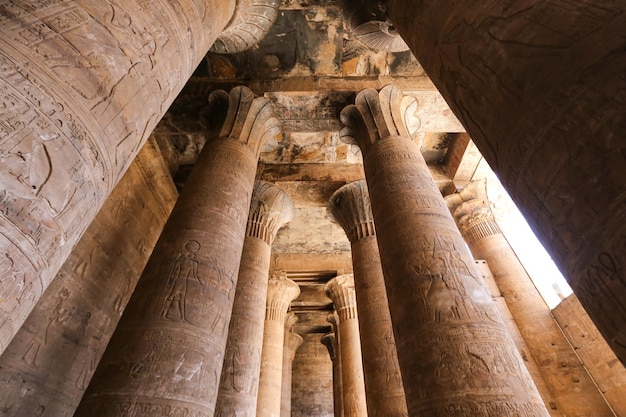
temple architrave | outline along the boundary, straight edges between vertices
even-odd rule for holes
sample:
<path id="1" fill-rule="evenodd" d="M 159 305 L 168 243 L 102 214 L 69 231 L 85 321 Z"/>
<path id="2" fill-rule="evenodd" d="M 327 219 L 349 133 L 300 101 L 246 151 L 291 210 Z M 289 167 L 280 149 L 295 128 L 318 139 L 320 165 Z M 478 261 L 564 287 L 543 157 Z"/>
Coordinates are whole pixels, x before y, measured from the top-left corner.
<path id="1" fill-rule="evenodd" d="M 379 417 L 618 417 L 626 414 L 626 118 L 626 3 L 587 0 L 484 2 L 384 0 L 98 0 L 0 0 L 0 416 L 27 417 Z M 488 187 L 496 176 L 519 208 L 573 291 L 571 296 L 549 271 L 536 273 L 510 242 L 522 232 L 498 211 L 505 201 Z"/>

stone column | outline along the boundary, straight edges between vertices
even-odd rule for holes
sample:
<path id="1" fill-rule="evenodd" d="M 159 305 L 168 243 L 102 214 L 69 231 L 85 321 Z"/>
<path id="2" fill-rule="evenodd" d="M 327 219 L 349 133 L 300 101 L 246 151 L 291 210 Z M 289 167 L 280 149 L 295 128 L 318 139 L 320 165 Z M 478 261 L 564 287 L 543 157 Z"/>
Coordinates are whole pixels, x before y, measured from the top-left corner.
<path id="1" fill-rule="evenodd" d="M 344 274 L 331 279 L 325 286 L 325 292 L 333 302 L 334 307 L 339 318 L 338 327 L 338 332 L 340 336 L 339 351 L 341 358 L 341 368 L 343 403 L 343 413 L 345 417 L 367 417 L 366 397 L 363 372 L 363 367 L 359 329 L 359 324 L 357 316 L 356 299 L 353 274 Z"/>
<path id="2" fill-rule="evenodd" d="M 362 180 L 345 185 L 337 190 L 330 199 L 328 207 L 330 214 L 343 228 L 351 243 L 357 309 L 361 343 L 368 415 L 373 416 L 403 417 L 407 415 L 406 401 L 399 368 L 394 337 L 384 281 L 366 182 Z"/>
<path id="3" fill-rule="evenodd" d="M 611 415 L 611 411 L 594 382 L 590 377 L 552 316 L 550 310 L 537 290 L 529 276 L 497 224 L 491 209 L 487 193 L 487 180 L 471 182 L 458 193 L 446 197 L 446 202 L 474 258 L 485 260 L 492 273 L 498 288 L 530 354 L 527 360 L 529 370 L 546 404 L 550 404 L 554 410 L 562 415 L 570 416 Z M 542 365 L 537 366 L 535 360 Z"/>
<path id="4" fill-rule="evenodd" d="M 622 2 L 598 5 L 595 1 L 563 2 L 523 0 L 505 4 L 494 1 L 478 3 L 447 0 L 434 2 L 402 0 L 392 0 L 385 3 L 391 20 L 448 103 L 550 253 L 583 305 L 621 361 L 626 363 L 626 221 L 626 173 L 622 149 L 626 139 L 622 109 L 626 106 L 626 95 L 619 93 L 626 89 L 623 28 L 626 23 L 626 4 Z"/>
<path id="5" fill-rule="evenodd" d="M 178 196 L 176 189 L 155 141 L 150 140 L 144 146 L 110 196 L 32 312 L 0 358 L 0 409 L 5 415 L 51 417 L 73 415 L 126 305 Z"/>
<path id="6" fill-rule="evenodd" d="M 3 2 L 0 12 L 0 80 L 2 123 L 0 130 L 0 238 L 0 280 L 8 291 L 17 294 L 29 287 L 30 294 L 26 297 L 7 296 L 0 309 L 0 353 L 5 349 L 100 208 L 158 122 L 231 17 L 235 4 L 235 0 L 163 0 L 130 2 L 77 0 L 17 0 Z"/>
<path id="7" fill-rule="evenodd" d="M 243 245 L 259 149 L 265 138 L 278 132 L 278 121 L 272 117 L 272 106 L 265 98 L 255 98 L 248 88 L 235 87 L 229 95 L 222 91 L 213 92 L 209 98 L 210 112 L 219 127 L 206 143 L 156 246 L 154 251 L 75 416 L 116 416 L 127 414 L 138 417 L 165 413 L 202 416 L 213 415 L 224 356 L 226 339 Z"/>
<path id="8" fill-rule="evenodd" d="M 257 411 L 257 417 L 280 417 L 281 403 L 283 351 L 285 330 L 285 322 L 289 305 L 300 293 L 298 285 L 293 281 L 282 276 L 273 276 L 269 282 L 263 338 L 263 342 Z"/>
<path id="9" fill-rule="evenodd" d="M 327 348 L 333 365 L 332 371 L 333 377 L 333 391 L 334 413 L 334 417 L 343 417 L 343 412 L 342 408 L 343 402 L 341 374 L 340 358 L 337 340 L 335 332 L 333 331 L 322 336 L 321 341 Z"/>
<path id="10" fill-rule="evenodd" d="M 473 261 L 417 146 L 411 139 L 406 127 L 405 113 L 415 110 L 416 103 L 407 97 L 395 86 L 386 86 L 379 92 L 369 89 L 361 91 L 356 98 L 355 104 L 344 108 L 341 117 L 346 127 L 342 131 L 343 140 L 358 144 L 362 152 L 384 275 L 409 415 L 422 417 L 457 416 L 549 416 L 522 360 L 474 266 Z"/>
<path id="11" fill-rule="evenodd" d="M 282 384 L 281 403 L 281 417 L 291 417 L 292 369 L 293 360 L 294 360 L 296 352 L 303 342 L 303 338 L 299 335 L 288 330 L 291 326 L 285 326 L 285 338 L 283 350 Z M 290 316 L 296 317 L 294 313 L 290 313 Z M 288 323 L 289 318 L 287 320 Z"/>
<path id="12" fill-rule="evenodd" d="M 255 417 L 256 408 L 261 361 L 261 354 L 270 261 L 271 244 L 279 229 L 293 218 L 294 208 L 292 201 L 286 193 L 270 183 L 262 181 L 255 181 L 250 208 L 241 262 L 234 299 L 223 368 L 221 374 L 219 391 L 216 406 L 215 416 L 224 416 L 237 415 L 243 417 Z"/>

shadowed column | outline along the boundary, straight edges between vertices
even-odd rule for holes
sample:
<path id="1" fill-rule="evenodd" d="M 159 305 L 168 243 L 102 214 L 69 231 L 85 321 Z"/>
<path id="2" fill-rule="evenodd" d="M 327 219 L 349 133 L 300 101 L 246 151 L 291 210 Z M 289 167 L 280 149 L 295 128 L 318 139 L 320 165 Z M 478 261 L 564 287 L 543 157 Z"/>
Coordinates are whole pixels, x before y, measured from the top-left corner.
<path id="1" fill-rule="evenodd" d="M 496 222 L 488 199 L 487 180 L 473 182 L 464 187 L 460 192 L 446 197 L 446 202 L 470 250 L 476 259 L 486 260 L 516 326 L 531 357 L 527 359 L 529 370 L 546 403 L 564 416 L 614 416 L 594 382 L 590 377 L 552 316 L 550 310 Z M 542 365 L 537 366 L 534 361 Z"/>
<path id="2" fill-rule="evenodd" d="M 137 417 L 169 413 L 176 415 L 212 416 L 216 400 L 235 288 L 244 240 L 259 149 L 264 140 L 280 132 L 268 99 L 256 98 L 246 87 L 236 87 L 228 94 L 220 90 L 209 96 L 211 126 L 216 126 L 215 132 L 211 133 L 171 215 L 78 410 L 76 416 L 103 417 L 129 414 Z"/>
<path id="3" fill-rule="evenodd" d="M 347 417 L 367 417 L 366 397 L 363 373 L 363 367 L 359 329 L 359 323 L 357 315 L 356 299 L 353 274 L 344 274 L 331 279 L 325 286 L 325 292 L 332 301 L 338 316 L 339 350 L 341 357 L 341 375 L 342 379 L 343 415 Z"/>
<path id="4" fill-rule="evenodd" d="M 289 313 L 286 319 L 285 326 L 285 334 L 283 352 L 282 386 L 281 401 L 281 417 L 291 417 L 292 377 L 292 367 L 297 349 L 302 345 L 303 339 L 300 335 L 291 332 L 291 328 L 297 320 L 297 318 L 294 313 Z"/>
<path id="5" fill-rule="evenodd" d="M 622 362 L 626 362 L 626 180 L 625 160 L 626 126 L 623 110 L 626 106 L 626 40 L 623 29 L 626 25 L 626 2 L 616 1 L 599 3 L 593 0 L 565 1 L 534 0 L 463 2 L 452 0 L 432 1 L 391 0 L 384 2 L 390 19 L 448 103 L 551 255 L 594 322 Z"/>
<path id="6" fill-rule="evenodd" d="M 110 196 L 26 321 L 0 358 L 0 409 L 4 415 L 18 417 L 55 417 L 73 414 L 79 403 L 147 261 L 178 196 L 175 186 L 155 141 L 150 140 L 144 146 Z"/>
<path id="7" fill-rule="evenodd" d="M 6 294 L 0 307 L 0 353 L 5 349 L 130 164 L 143 144 L 232 16 L 236 2 L 232 0 L 177 0 L 124 1 L 100 0 L 14 0 L 2 2 L 0 9 L 0 88 L 2 92 L 0 138 L 0 280 Z"/>
<path id="8" fill-rule="evenodd" d="M 464 416 L 548 416 L 546 409 L 475 267 L 471 256 L 417 146 L 407 131 L 405 117 L 407 111 L 415 111 L 416 103 L 394 86 L 387 86 L 379 92 L 369 89 L 359 92 L 353 104 L 342 111 L 341 118 L 346 126 L 342 131 L 342 139 L 358 144 L 362 152 L 392 320 L 409 414 L 415 417 Z"/>
<path id="9" fill-rule="evenodd" d="M 335 332 L 333 331 L 322 336 L 321 343 L 325 345 L 332 361 L 333 391 L 334 417 L 342 417 L 343 413 L 342 407 L 343 403 L 343 398 L 341 386 L 341 371 L 339 350 Z"/>
<path id="10" fill-rule="evenodd" d="M 269 282 L 263 339 L 263 343 L 257 412 L 257 417 L 280 417 L 281 407 L 282 373 L 284 338 L 285 332 L 285 323 L 287 316 L 287 310 L 292 301 L 300 294 L 300 289 L 295 282 L 283 276 L 273 276 Z"/>
<path id="11" fill-rule="evenodd" d="M 215 413 L 217 417 L 235 415 L 243 417 L 255 417 L 263 340 L 263 331 L 269 272 L 271 245 L 279 229 L 293 218 L 294 206 L 288 195 L 273 184 L 263 181 L 255 181 L 247 226 L 229 330 Z"/>
<path id="12" fill-rule="evenodd" d="M 384 281 L 366 182 L 362 180 L 343 186 L 331 196 L 328 206 L 329 213 L 343 228 L 351 243 L 357 309 L 361 343 L 368 415 L 373 416 L 399 417 L 407 415 L 406 401 L 399 368 L 394 337 Z"/>

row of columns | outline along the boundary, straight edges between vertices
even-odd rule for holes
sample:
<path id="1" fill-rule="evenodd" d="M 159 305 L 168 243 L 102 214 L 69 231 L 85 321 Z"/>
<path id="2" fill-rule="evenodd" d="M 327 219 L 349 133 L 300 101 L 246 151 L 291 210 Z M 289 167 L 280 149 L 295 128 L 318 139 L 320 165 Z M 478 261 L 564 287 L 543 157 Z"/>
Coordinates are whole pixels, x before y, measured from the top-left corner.
<path id="1" fill-rule="evenodd" d="M 404 122 L 405 112 L 415 104 L 393 85 L 378 91 L 364 89 L 342 113 L 344 139 L 358 144 L 362 151 L 369 198 L 363 182 L 347 185 L 332 196 L 329 210 L 344 229 L 352 244 L 354 275 L 337 277 L 325 287 L 337 310 L 336 336 L 341 359 L 342 414 L 347 417 L 372 415 L 425 416 L 545 416 L 549 415 L 476 269 L 446 204 Z M 254 97 L 247 88 L 237 87 L 228 94 L 219 90 L 209 97 L 211 125 L 215 127 L 172 213 L 75 415 L 82 416 L 155 415 L 226 416 L 237 415 L 280 416 L 288 307 L 300 291 L 295 283 L 282 276 L 267 282 L 271 243 L 278 229 L 289 220 L 294 208 L 285 194 L 266 183 L 253 182 L 261 143 L 279 131 L 268 100 Z M 259 330 L 264 307 L 263 333 Z"/>

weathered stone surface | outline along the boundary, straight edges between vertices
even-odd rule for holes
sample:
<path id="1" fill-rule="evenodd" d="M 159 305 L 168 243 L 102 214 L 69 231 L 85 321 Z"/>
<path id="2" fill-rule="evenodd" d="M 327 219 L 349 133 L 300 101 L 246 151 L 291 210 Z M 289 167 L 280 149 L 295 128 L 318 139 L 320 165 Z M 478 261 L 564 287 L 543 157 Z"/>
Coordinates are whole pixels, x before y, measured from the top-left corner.
<path id="1" fill-rule="evenodd" d="M 287 317 L 287 311 L 291 301 L 299 295 L 300 291 L 297 284 L 283 275 L 275 275 L 270 278 L 268 289 L 265 321 L 263 333 L 263 345 L 256 416 L 262 417 L 280 417 L 281 409 L 282 374 L 284 338 L 285 334 L 285 324 Z"/>
<path id="2" fill-rule="evenodd" d="M 359 323 L 357 315 L 356 296 L 354 286 L 354 279 L 352 274 L 345 274 L 332 279 L 325 285 L 325 291 L 332 301 L 338 316 L 339 352 L 341 356 L 341 375 L 342 381 L 343 411 L 344 417 L 367 417 L 367 410 L 361 348 L 361 342 L 359 330 Z"/>
<path id="3" fill-rule="evenodd" d="M 28 318 L 0 358 L 0 409 L 3 415 L 53 417 L 73 414 L 88 384 L 172 208 L 178 195 L 163 159 L 153 140 L 147 142 L 118 184 Z"/>
<path id="4" fill-rule="evenodd" d="M 345 139 L 358 143 L 364 156 L 364 165 L 378 241 L 409 414 L 413 416 L 487 416 L 491 414 L 529 416 L 548 416 L 547 411 L 490 297 L 474 267 L 472 258 L 415 143 L 411 140 L 404 119 L 404 113 L 414 105 L 393 85 L 379 91 L 365 90 L 357 95 L 354 106 L 347 107 L 342 113 L 342 119 L 347 126 L 342 132 Z M 420 345 L 420 355 L 415 355 L 415 347 Z"/>
<path id="5" fill-rule="evenodd" d="M 407 407 L 399 367 L 394 336 L 375 230 L 366 183 L 362 180 L 345 185 L 330 198 L 328 209 L 333 218 L 342 226 L 351 243 L 356 298 L 362 354 L 368 416 L 403 417 L 407 415 Z"/>
<path id="6" fill-rule="evenodd" d="M 280 228 L 293 218 L 293 204 L 286 193 L 270 183 L 262 181 L 255 181 L 248 218 L 245 238 L 228 333 L 224 363 L 221 373 L 219 390 L 216 405 L 215 416 L 237 415 L 255 417 L 256 411 L 259 377 L 261 366 L 261 352 L 263 344 L 263 331 L 268 284 L 271 244 Z"/>
<path id="7" fill-rule="evenodd" d="M 342 384 L 341 363 L 339 351 L 338 340 L 334 331 L 323 335 L 320 340 L 321 343 L 325 345 L 328 351 L 332 364 L 333 399 L 333 409 L 335 417 L 342 417 L 343 413 L 343 403 Z"/>
<path id="8" fill-rule="evenodd" d="M 554 320 L 547 306 L 496 222 L 487 194 L 487 180 L 471 182 L 458 193 L 446 197 L 446 202 L 463 236 L 475 258 L 485 260 L 516 324 L 528 350 L 528 368 L 543 398 L 550 411 L 567 416 L 586 416 L 590 415 L 607 416 L 613 415 L 599 390 Z M 534 365 L 535 361 L 541 366 Z"/>
<path id="9" fill-rule="evenodd" d="M 286 331 L 283 352 L 283 361 L 281 403 L 281 417 L 292 417 L 292 374 L 293 362 L 296 352 L 303 342 L 303 338 L 299 335 L 288 330 L 292 326 L 286 326 Z"/>
<path id="10" fill-rule="evenodd" d="M 552 314 L 579 357 L 616 415 L 621 416 L 626 414 L 626 399 L 623 394 L 626 387 L 626 370 L 612 351 L 580 304 L 575 295 L 570 295 L 552 310 Z"/>
<path id="11" fill-rule="evenodd" d="M 259 149 L 266 136 L 276 134 L 276 120 L 272 118 L 271 104 L 265 99 L 255 97 L 246 88 L 236 88 L 229 94 L 219 91 L 211 95 L 213 130 L 196 166 L 177 202 L 125 312 L 115 332 L 76 415 L 116 416 L 124 412 L 151 414 L 160 409 L 197 416 L 213 415 L 216 400 L 235 288 L 242 250 Z"/>
<path id="12" fill-rule="evenodd" d="M 390 0 L 387 4 L 392 21 L 465 127 L 518 206 L 546 246 L 590 316 L 622 362 L 626 361 L 626 283 L 624 277 L 626 224 L 623 220 L 626 208 L 626 172 L 623 168 L 624 118 L 621 110 L 626 103 L 626 96 L 620 92 L 626 90 L 623 26 L 626 22 L 626 5 L 619 1 L 601 5 L 585 0 L 573 4 L 525 0 L 503 7 L 501 2 L 489 1 L 478 4 L 453 1 L 416 3 L 405 0 Z"/>
<path id="13" fill-rule="evenodd" d="M 293 365 L 292 408 L 292 417 L 308 417 L 312 416 L 327 417 L 333 417 L 333 401 L 332 364 L 327 351 L 320 341 L 321 334 L 315 333 L 302 335 L 304 342 L 296 353 Z"/>
<path id="14" fill-rule="evenodd" d="M 34 2 L 19 0 L 5 3 L 0 10 L 0 88 L 2 92 L 2 124 L 0 130 L 0 182 L 3 186 L 0 198 L 0 251 L 4 254 L 1 267 L 3 284 L 13 295 L 0 305 L 0 353 L 4 349 L 24 321 L 155 126 L 228 20 L 234 7 L 234 1 L 225 0 L 181 1 L 174 4 L 163 0 L 120 5 L 112 1 L 86 1 L 42 0 Z"/>

